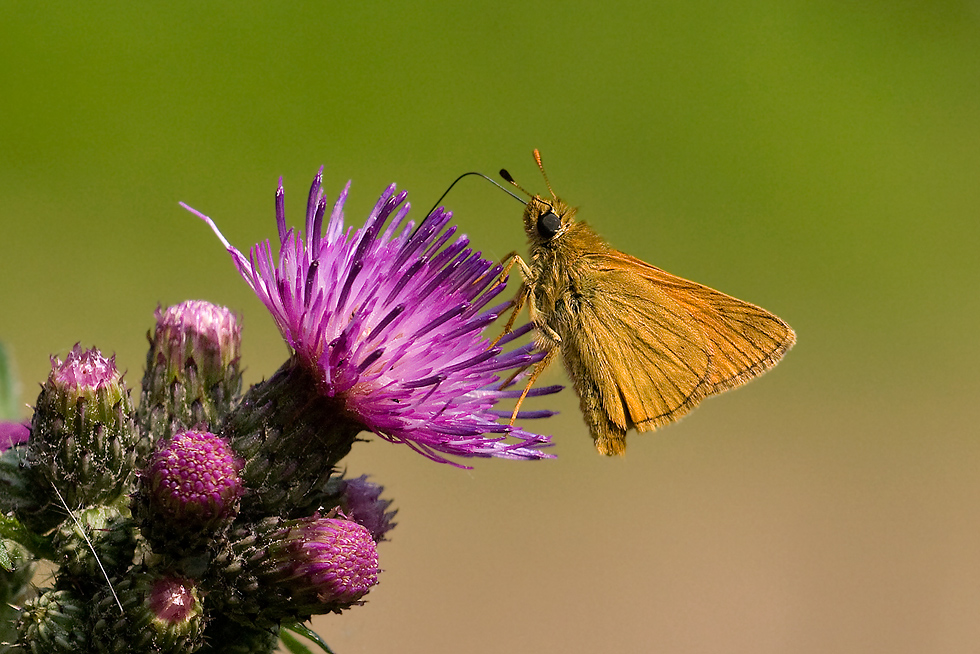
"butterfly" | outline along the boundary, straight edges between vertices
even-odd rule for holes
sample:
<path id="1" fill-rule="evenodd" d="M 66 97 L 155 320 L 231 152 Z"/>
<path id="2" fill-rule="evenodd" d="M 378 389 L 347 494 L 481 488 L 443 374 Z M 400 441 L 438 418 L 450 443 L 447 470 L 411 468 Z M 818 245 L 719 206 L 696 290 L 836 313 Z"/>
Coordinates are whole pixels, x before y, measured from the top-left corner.
<path id="1" fill-rule="evenodd" d="M 504 277 L 516 263 L 523 279 L 504 333 L 509 333 L 519 312 L 527 304 L 538 347 L 548 352 L 533 371 L 518 404 L 518 408 L 538 376 L 560 354 L 580 401 L 581 411 L 600 454 L 624 454 L 628 430 L 650 431 L 676 421 L 708 397 L 739 386 L 773 367 L 795 343 L 795 333 L 785 321 L 760 307 L 671 274 L 612 247 L 586 223 L 576 219 L 576 211 L 554 193 L 537 149 L 533 154 L 551 196 L 532 195 L 517 184 L 505 169 L 499 174 L 529 197 L 522 217 L 529 244 L 528 262 L 514 252 L 504 258 Z"/>

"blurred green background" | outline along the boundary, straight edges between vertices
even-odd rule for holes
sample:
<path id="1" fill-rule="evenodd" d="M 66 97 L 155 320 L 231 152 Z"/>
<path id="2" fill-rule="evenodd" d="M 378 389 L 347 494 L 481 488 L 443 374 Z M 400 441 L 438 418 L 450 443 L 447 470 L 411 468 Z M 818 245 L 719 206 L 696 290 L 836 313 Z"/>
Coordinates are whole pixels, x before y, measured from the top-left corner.
<path id="1" fill-rule="evenodd" d="M 63 355 L 77 341 L 113 353 L 136 387 L 155 307 L 197 297 L 229 306 L 243 315 L 247 383 L 273 373 L 288 354 L 272 322 L 206 226 L 176 206 L 180 199 L 211 215 L 240 249 L 275 235 L 273 203 L 277 177 L 283 175 L 292 223 L 301 221 L 308 185 L 320 164 L 330 198 L 353 178 L 347 218 L 360 222 L 386 184 L 397 182 L 423 212 L 460 172 L 508 169 L 531 190 L 545 190 L 529 152 L 540 147 L 555 189 L 616 246 L 672 272 L 760 304 L 792 323 L 800 341 L 778 368 L 745 388 L 712 400 L 680 423 L 652 434 L 632 435 L 624 460 L 595 455 L 571 390 L 534 406 L 558 406 L 563 415 L 534 426 L 555 436 L 558 460 L 534 463 L 480 461 L 472 472 L 436 465 L 408 450 L 371 438 L 347 458 L 351 474 L 371 473 L 397 502 L 399 525 L 380 550 L 384 575 L 365 606 L 314 623 L 338 654 L 358 652 L 975 652 L 980 644 L 980 374 L 980 293 L 980 5 L 976 1 L 535 3 L 501 1 L 490 3 L 106 3 L 0 3 L 0 336 L 17 359 L 24 403 L 33 401 L 51 353 Z M 471 179 L 446 198 L 461 228 L 491 258 L 524 247 L 519 205 L 489 185 Z M 544 383 L 565 379 L 556 365 Z"/>

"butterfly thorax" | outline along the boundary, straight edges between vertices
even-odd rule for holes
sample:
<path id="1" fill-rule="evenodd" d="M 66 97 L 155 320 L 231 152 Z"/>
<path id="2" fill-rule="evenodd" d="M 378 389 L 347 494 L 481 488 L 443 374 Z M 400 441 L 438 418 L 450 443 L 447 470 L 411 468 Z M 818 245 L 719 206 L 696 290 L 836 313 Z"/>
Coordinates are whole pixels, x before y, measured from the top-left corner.
<path id="1" fill-rule="evenodd" d="M 559 200 L 551 201 L 536 198 L 529 203 L 525 216 L 525 225 L 529 236 L 530 266 L 532 274 L 528 282 L 532 290 L 533 322 L 546 325 L 563 340 L 578 327 L 578 314 L 583 305 L 592 302 L 595 292 L 597 253 L 607 252 L 609 245 L 585 223 L 574 221 L 575 209 L 567 206 Z M 561 221 L 557 230 L 539 229 L 537 223 L 550 211 Z"/>

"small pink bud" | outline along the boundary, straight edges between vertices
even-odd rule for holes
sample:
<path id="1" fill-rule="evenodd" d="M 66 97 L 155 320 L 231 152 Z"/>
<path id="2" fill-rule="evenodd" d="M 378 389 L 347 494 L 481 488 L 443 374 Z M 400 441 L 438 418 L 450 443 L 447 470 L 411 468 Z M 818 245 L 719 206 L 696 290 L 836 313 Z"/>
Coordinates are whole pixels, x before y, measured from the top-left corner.
<path id="1" fill-rule="evenodd" d="M 164 577 L 156 580 L 151 588 L 148 600 L 149 607 L 158 622 L 169 624 L 181 623 L 196 615 L 197 601 L 193 582 L 177 577 Z"/>
<path id="2" fill-rule="evenodd" d="M 237 502 L 244 490 L 239 475 L 243 465 L 225 439 L 205 431 L 187 431 L 177 434 L 163 443 L 154 453 L 141 481 L 149 499 L 151 517 L 169 523 L 170 528 L 179 531 L 199 529 L 210 524 L 215 524 L 234 515 L 237 510 Z"/>
<path id="3" fill-rule="evenodd" d="M 289 529 L 285 539 L 291 559 L 289 584 L 301 585 L 314 592 L 321 603 L 348 606 L 363 597 L 378 580 L 378 559 L 376 546 L 370 532 L 360 524 L 349 520 L 326 518 L 310 518 Z"/>

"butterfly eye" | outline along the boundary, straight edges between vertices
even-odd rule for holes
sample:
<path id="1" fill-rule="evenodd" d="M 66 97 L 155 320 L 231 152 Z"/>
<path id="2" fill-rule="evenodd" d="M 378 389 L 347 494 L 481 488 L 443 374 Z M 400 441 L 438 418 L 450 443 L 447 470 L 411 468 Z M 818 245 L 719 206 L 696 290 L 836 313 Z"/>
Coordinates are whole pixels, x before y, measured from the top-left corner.
<path id="1" fill-rule="evenodd" d="M 557 234 L 561 226 L 561 220 L 555 213 L 549 211 L 539 216 L 537 223 L 537 228 L 539 233 L 542 237 L 550 239 Z"/>

